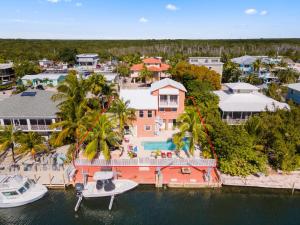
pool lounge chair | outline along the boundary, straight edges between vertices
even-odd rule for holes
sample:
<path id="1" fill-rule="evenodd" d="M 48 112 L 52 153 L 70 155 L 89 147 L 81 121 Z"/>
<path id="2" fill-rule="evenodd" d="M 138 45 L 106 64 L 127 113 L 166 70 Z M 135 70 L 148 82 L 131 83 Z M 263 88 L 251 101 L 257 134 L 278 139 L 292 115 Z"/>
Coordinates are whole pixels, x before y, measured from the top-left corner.
<path id="1" fill-rule="evenodd" d="M 167 156 L 165 152 L 162 152 L 161 155 L 162 158 L 166 158 Z"/>
<path id="2" fill-rule="evenodd" d="M 167 156 L 168 158 L 172 158 L 172 152 L 167 152 Z"/>

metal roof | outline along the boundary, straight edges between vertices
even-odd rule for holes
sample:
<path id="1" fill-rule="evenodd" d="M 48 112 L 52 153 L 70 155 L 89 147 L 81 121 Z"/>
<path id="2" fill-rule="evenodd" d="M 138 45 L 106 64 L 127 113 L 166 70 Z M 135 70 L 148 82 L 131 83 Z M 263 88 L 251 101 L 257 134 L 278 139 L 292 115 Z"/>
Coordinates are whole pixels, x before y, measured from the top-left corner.
<path id="1" fill-rule="evenodd" d="M 56 118 L 56 113 L 58 110 L 56 106 L 57 103 L 53 102 L 51 98 L 54 93 L 50 91 L 36 90 L 35 88 L 36 96 L 22 96 L 22 93 L 15 95 L 1 101 L 0 108 L 0 118 L 52 118 Z"/>

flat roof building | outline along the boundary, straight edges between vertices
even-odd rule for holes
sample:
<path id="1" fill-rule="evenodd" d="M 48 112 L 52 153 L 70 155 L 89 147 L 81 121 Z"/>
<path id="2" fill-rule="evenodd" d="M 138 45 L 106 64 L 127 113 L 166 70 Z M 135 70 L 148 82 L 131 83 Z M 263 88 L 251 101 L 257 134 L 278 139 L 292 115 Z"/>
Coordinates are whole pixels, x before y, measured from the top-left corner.
<path id="1" fill-rule="evenodd" d="M 209 69 L 213 70 L 222 76 L 223 70 L 223 64 L 221 61 L 221 57 L 189 57 L 188 62 L 193 65 L 202 66 L 204 66 L 208 68 Z"/>
<path id="2" fill-rule="evenodd" d="M 1 83 L 3 84 L 8 83 L 12 81 L 13 81 L 13 80 L 15 76 L 13 68 L 13 63 L 7 63 L 3 64 L 0 64 L 0 85 Z"/>

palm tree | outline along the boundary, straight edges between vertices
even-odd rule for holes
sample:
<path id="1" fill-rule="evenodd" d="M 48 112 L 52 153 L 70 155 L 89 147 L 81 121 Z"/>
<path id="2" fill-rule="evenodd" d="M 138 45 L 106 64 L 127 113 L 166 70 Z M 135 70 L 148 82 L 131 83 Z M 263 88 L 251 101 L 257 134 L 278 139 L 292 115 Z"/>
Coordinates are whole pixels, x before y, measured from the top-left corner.
<path id="1" fill-rule="evenodd" d="M 14 163 L 16 162 L 15 157 L 15 148 L 20 136 L 20 132 L 15 130 L 15 129 L 12 124 L 8 126 L 3 127 L 5 128 L 0 128 L 4 130 L 2 131 L 0 133 L 0 151 L 5 151 L 10 148 L 12 153 L 12 158 Z"/>
<path id="2" fill-rule="evenodd" d="M 102 108 L 108 107 L 112 100 L 116 98 L 118 96 L 117 92 L 117 88 L 115 84 L 113 83 L 107 83 L 103 86 L 102 91 L 102 95 L 100 96 L 102 104 Z"/>
<path id="3" fill-rule="evenodd" d="M 191 107 L 188 107 L 183 114 L 181 114 L 177 120 L 177 125 L 179 129 L 179 132 L 175 135 L 179 135 L 177 136 L 182 138 L 188 136 L 189 142 L 189 150 L 192 156 L 194 153 L 196 143 L 197 144 L 199 144 L 200 140 L 204 140 L 206 136 L 206 134 L 199 117 L 195 109 Z"/>
<path id="4" fill-rule="evenodd" d="M 253 67 L 255 72 L 259 73 L 260 71 L 261 65 L 262 67 L 262 63 L 261 59 L 258 59 L 254 62 Z"/>
<path id="5" fill-rule="evenodd" d="M 41 152 L 46 150 L 48 149 L 46 145 L 44 143 L 45 139 L 37 133 L 35 132 L 30 132 L 26 134 L 22 134 L 20 137 L 20 146 L 21 147 L 17 148 L 18 153 L 23 154 L 30 152 L 34 160 L 37 152 Z"/>
<path id="6" fill-rule="evenodd" d="M 90 110 L 87 105 L 87 101 L 86 96 L 88 89 L 88 84 L 82 78 L 77 78 L 75 74 L 71 72 L 63 83 L 59 85 L 57 89 L 59 92 L 52 96 L 52 101 L 61 101 L 58 105 L 59 110 L 60 110 L 57 114 L 59 121 L 53 124 L 52 123 L 52 128 L 61 128 L 62 130 L 57 134 L 55 134 L 55 138 L 54 145 L 61 145 L 65 140 L 69 140 L 70 142 L 79 144 L 80 137 L 82 133 L 81 131 L 85 129 L 84 125 L 85 121 L 85 113 Z"/>
<path id="7" fill-rule="evenodd" d="M 109 110 L 113 113 L 115 113 L 117 118 L 119 122 L 119 130 L 121 135 L 125 134 L 124 133 L 124 126 L 127 125 L 128 125 L 133 122 L 136 118 L 135 114 L 135 110 L 133 108 L 129 108 L 129 101 L 124 102 L 124 101 L 120 99 L 116 99 L 113 103 L 111 109 Z"/>
<path id="8" fill-rule="evenodd" d="M 106 115 L 96 111 L 89 115 L 89 119 L 90 127 L 93 127 L 91 131 L 89 133 L 86 140 L 87 145 L 85 149 L 84 155 L 90 160 L 92 160 L 96 155 L 99 151 L 102 152 L 106 160 L 110 160 L 110 146 L 116 147 L 119 146 L 119 142 L 121 139 L 119 134 L 116 130 L 116 124 L 114 120 Z"/>
<path id="9" fill-rule="evenodd" d="M 92 93 L 93 94 L 98 97 L 101 93 L 104 85 L 105 85 L 106 81 L 105 77 L 101 74 L 93 74 L 88 78 L 87 82 L 89 86 L 89 89 Z"/>
<path id="10" fill-rule="evenodd" d="M 146 66 L 144 65 L 143 69 L 140 71 L 140 78 L 144 81 L 142 82 L 147 83 L 148 80 L 153 78 L 153 74 L 152 71 L 148 70 Z"/>

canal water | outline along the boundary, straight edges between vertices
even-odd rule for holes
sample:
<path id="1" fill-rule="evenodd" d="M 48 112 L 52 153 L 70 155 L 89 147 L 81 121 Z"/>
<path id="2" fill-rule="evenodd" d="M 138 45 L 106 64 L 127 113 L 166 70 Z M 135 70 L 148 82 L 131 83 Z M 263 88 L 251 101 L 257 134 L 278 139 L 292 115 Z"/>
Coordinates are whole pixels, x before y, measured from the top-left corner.
<path id="1" fill-rule="evenodd" d="M 48 195 L 41 200 L 29 205 L 21 207 L 9 209 L 0 209 L 0 225 L 61 225 L 65 224 L 70 225 L 76 224 L 89 225 L 114 224 L 127 225 L 228 225 L 300 225 L 300 193 L 296 191 L 292 197 L 291 191 L 241 188 L 206 189 L 196 190 L 176 190 L 172 189 L 164 190 L 159 190 L 149 187 L 140 187 L 137 189 L 116 197 L 112 211 L 108 211 L 109 199 L 102 199 L 84 200 L 81 205 L 80 210 L 75 214 L 74 207 L 76 203 L 76 198 L 73 190 L 61 191 L 50 191 Z"/>

